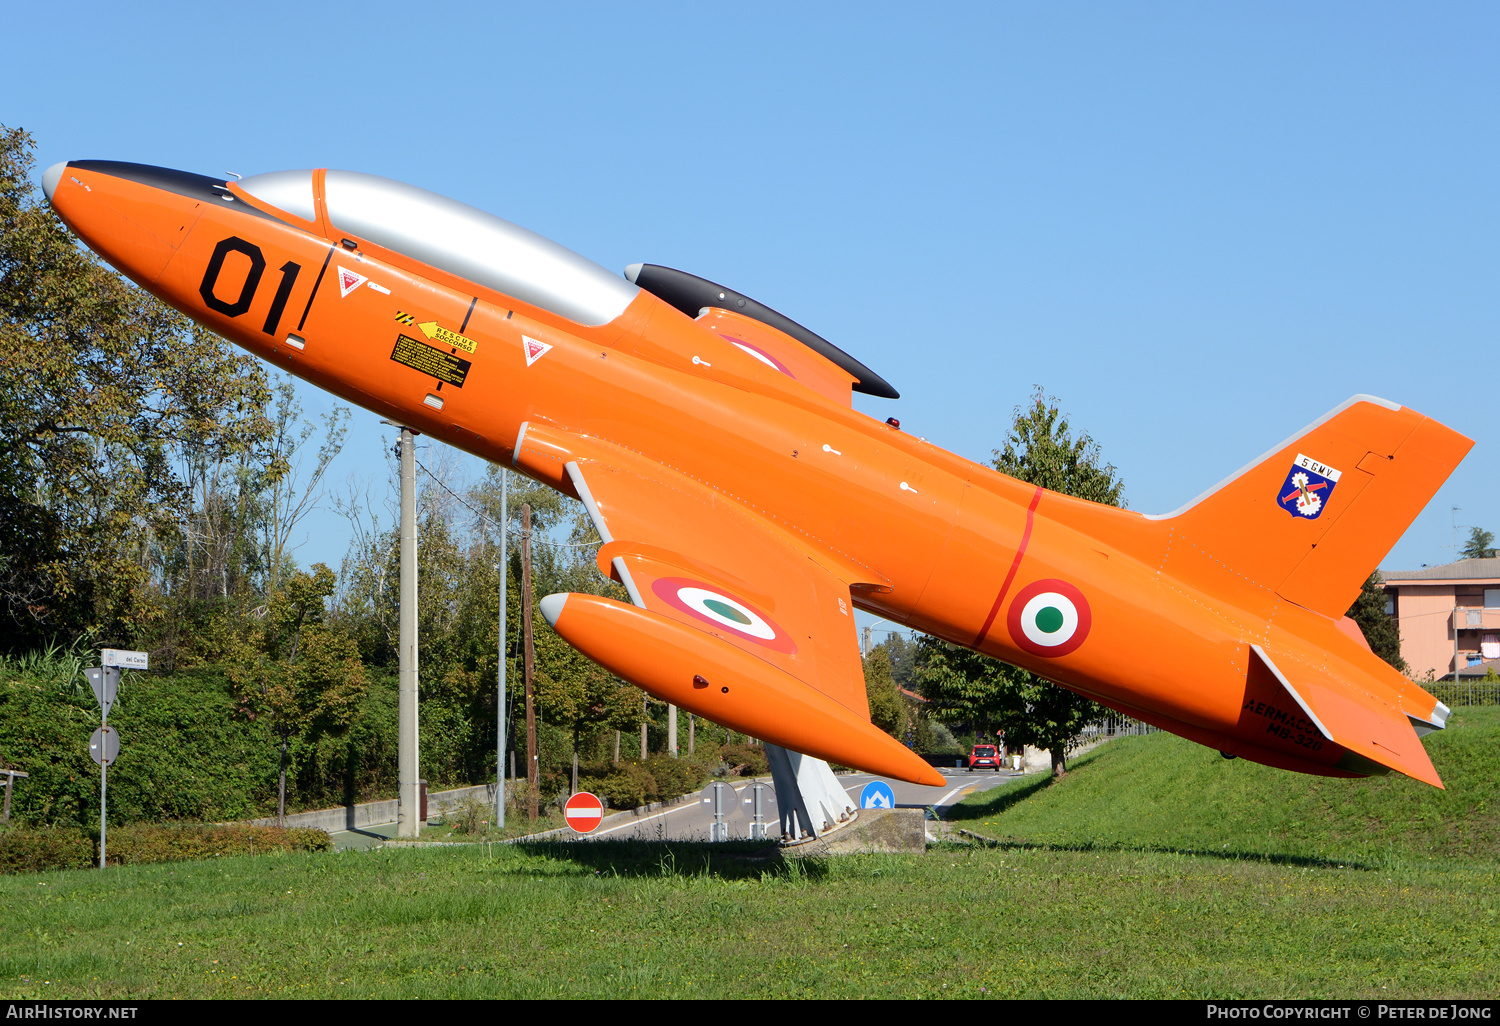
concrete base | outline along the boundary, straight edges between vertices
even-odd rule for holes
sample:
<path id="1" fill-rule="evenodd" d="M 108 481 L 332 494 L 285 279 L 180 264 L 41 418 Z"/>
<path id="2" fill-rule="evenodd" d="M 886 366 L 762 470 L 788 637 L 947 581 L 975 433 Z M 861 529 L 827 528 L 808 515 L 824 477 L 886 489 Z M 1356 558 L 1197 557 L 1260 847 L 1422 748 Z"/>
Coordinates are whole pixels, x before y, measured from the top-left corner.
<path id="1" fill-rule="evenodd" d="M 926 849 L 925 810 L 910 808 L 891 809 L 862 809 L 854 821 L 834 831 L 803 842 L 783 846 L 782 855 L 792 857 L 877 853 L 924 853 Z"/>

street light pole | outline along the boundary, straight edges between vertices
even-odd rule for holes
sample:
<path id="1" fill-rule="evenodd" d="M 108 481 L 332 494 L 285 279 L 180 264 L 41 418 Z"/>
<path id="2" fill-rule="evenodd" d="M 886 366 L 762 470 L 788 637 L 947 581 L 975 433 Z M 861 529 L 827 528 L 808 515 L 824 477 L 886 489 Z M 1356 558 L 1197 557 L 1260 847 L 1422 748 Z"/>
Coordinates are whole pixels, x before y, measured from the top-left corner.
<path id="1" fill-rule="evenodd" d="M 400 577 L 398 669 L 398 836 L 415 838 L 420 835 L 418 715 L 417 583 L 415 509 L 415 432 L 403 425 L 400 437 Z"/>

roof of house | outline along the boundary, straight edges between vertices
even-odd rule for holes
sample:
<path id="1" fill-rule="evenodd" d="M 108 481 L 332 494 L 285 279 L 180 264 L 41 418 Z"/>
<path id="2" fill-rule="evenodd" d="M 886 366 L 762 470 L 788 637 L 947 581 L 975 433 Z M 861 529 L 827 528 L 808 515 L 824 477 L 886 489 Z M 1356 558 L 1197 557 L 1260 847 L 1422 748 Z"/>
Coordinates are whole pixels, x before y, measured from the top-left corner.
<path id="1" fill-rule="evenodd" d="M 1466 559 L 1447 564 L 1406 571 L 1392 570 L 1381 570 L 1380 574 L 1386 582 L 1413 581 L 1467 581 L 1490 580 L 1500 581 L 1500 558 Z"/>
<path id="2" fill-rule="evenodd" d="M 1494 659 L 1460 667 L 1458 673 L 1459 679 L 1484 677 L 1489 669 L 1493 668 L 1496 672 L 1500 674 L 1500 659 Z"/>

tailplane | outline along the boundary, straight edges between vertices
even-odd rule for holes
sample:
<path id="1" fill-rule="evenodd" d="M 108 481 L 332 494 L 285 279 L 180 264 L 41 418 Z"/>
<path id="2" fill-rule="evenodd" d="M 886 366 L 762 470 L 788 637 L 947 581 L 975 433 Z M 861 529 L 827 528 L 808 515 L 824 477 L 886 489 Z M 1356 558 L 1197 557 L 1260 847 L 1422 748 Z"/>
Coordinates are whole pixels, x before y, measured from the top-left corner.
<path id="1" fill-rule="evenodd" d="M 1355 686 L 1320 673 L 1288 653 L 1273 660 L 1272 652 L 1258 644 L 1250 645 L 1262 668 L 1270 673 L 1291 702 L 1285 703 L 1291 716 L 1277 718 L 1275 702 L 1254 701 L 1255 674 L 1252 670 L 1245 711 L 1266 718 L 1266 732 L 1296 744 L 1287 751 L 1320 762 L 1316 753 L 1324 749 L 1319 738 L 1333 743 L 1326 748 L 1335 768 L 1369 776 L 1390 769 L 1439 788 L 1444 787 L 1414 728 L 1417 720 L 1375 697 L 1371 689 Z M 1446 707 L 1438 705 L 1432 714 L 1446 713 Z"/>

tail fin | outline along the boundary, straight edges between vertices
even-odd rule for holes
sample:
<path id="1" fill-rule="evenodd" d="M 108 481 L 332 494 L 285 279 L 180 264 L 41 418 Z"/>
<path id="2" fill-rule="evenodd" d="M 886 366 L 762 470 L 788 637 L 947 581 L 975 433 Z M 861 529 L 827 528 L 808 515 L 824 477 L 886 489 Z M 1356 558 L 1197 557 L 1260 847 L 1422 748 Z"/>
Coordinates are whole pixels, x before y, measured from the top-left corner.
<path id="1" fill-rule="evenodd" d="M 1410 409 L 1370 396 L 1357 395 L 1244 469 L 1174 513 L 1147 518 L 1172 529 L 1164 564 L 1177 563 L 1179 576 L 1193 562 L 1216 564 L 1216 576 L 1227 573 L 1336 620 L 1351 606 L 1365 580 L 1473 445 L 1473 441 Z"/>

